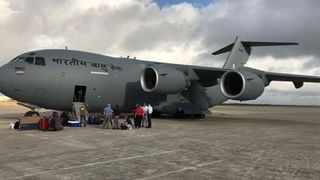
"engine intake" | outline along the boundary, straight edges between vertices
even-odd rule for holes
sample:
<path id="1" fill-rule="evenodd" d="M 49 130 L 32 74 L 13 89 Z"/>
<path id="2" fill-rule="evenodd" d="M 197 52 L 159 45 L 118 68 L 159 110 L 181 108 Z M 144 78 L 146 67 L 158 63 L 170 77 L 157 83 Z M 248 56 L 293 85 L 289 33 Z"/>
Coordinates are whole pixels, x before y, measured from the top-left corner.
<path id="1" fill-rule="evenodd" d="M 230 99 L 243 101 L 248 100 L 253 100 L 259 97 L 264 91 L 265 84 L 264 83 L 262 79 L 255 74 L 244 70 L 233 70 L 235 71 L 230 71 L 225 73 L 222 77 L 221 79 L 220 86 L 222 92 L 224 96 Z"/>
<path id="2" fill-rule="evenodd" d="M 140 81 L 142 89 L 146 92 L 156 92 L 160 93 L 173 94 L 181 91 L 188 87 L 190 84 L 190 82 L 188 78 L 182 71 L 171 68 L 150 66 L 143 70 Z"/>

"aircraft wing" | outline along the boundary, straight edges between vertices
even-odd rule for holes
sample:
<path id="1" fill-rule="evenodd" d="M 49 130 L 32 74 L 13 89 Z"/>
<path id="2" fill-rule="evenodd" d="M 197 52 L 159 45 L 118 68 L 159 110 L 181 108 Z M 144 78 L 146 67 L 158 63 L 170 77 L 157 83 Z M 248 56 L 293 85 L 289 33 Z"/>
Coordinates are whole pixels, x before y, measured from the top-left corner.
<path id="1" fill-rule="evenodd" d="M 302 75 L 290 74 L 276 73 L 268 72 L 264 72 L 265 76 L 268 81 L 268 82 L 275 81 L 289 81 L 293 82 L 294 86 L 298 89 L 298 88 L 302 87 L 304 82 L 320 82 L 320 76 L 312 76 Z"/>
<path id="2" fill-rule="evenodd" d="M 218 81 L 217 81 L 226 71 L 227 70 L 216 68 L 202 68 L 194 67 L 193 70 L 199 78 L 198 81 L 203 87 L 207 87 L 212 86 L 218 84 Z"/>
<path id="3" fill-rule="evenodd" d="M 245 68 L 239 68 L 248 71 L 257 75 L 264 80 L 266 85 L 269 85 L 271 81 L 291 81 L 297 89 L 303 86 L 304 82 L 320 82 L 320 76 L 299 75 L 295 74 L 277 73 L 262 71 L 256 69 L 244 67 Z M 224 73 L 231 70 L 222 69 L 218 68 L 205 68 L 193 67 L 193 70 L 197 75 L 199 79 L 198 81 L 202 86 L 207 87 L 212 86 L 218 84 L 218 79 L 220 79 Z"/>

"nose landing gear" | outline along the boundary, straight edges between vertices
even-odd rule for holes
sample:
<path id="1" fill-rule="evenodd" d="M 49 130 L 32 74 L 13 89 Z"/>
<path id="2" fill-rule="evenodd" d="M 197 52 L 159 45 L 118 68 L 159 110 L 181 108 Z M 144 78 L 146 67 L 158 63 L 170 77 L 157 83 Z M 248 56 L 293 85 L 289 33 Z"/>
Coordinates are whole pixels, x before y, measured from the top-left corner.
<path id="1" fill-rule="evenodd" d="M 35 111 L 28 111 L 23 115 L 26 117 L 36 116 L 40 116 L 39 112 Z"/>

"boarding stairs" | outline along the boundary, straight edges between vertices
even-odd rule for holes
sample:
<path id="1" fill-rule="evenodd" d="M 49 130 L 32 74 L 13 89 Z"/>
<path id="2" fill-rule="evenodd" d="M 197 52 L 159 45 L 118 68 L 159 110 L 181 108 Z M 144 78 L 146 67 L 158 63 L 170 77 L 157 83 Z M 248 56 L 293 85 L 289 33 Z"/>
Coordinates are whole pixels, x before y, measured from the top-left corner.
<path id="1" fill-rule="evenodd" d="M 82 106 L 86 106 L 85 103 L 81 102 L 73 102 L 72 113 L 72 115 L 75 117 L 71 119 L 75 119 L 80 122 L 80 107 Z"/>

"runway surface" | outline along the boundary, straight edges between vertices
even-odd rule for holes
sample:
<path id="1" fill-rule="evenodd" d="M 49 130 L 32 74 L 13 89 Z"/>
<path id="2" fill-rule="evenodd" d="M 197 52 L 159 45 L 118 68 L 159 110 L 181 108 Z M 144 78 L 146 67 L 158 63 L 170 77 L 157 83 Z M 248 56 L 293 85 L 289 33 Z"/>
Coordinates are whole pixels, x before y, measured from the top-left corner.
<path id="1" fill-rule="evenodd" d="M 101 129 L 96 126 L 89 126 L 85 128 L 65 128 L 62 132 L 22 131 L 9 130 L 9 122 L 26 110 L 19 108 L 10 111 L 2 107 L 0 111 L 0 179 L 137 179 L 141 180 L 158 179 L 289 179 L 320 179 L 320 107 L 273 107 L 251 106 L 219 106 L 211 110 L 213 113 L 204 119 L 153 119 L 153 128 L 149 129 L 119 130 L 113 130 Z"/>

